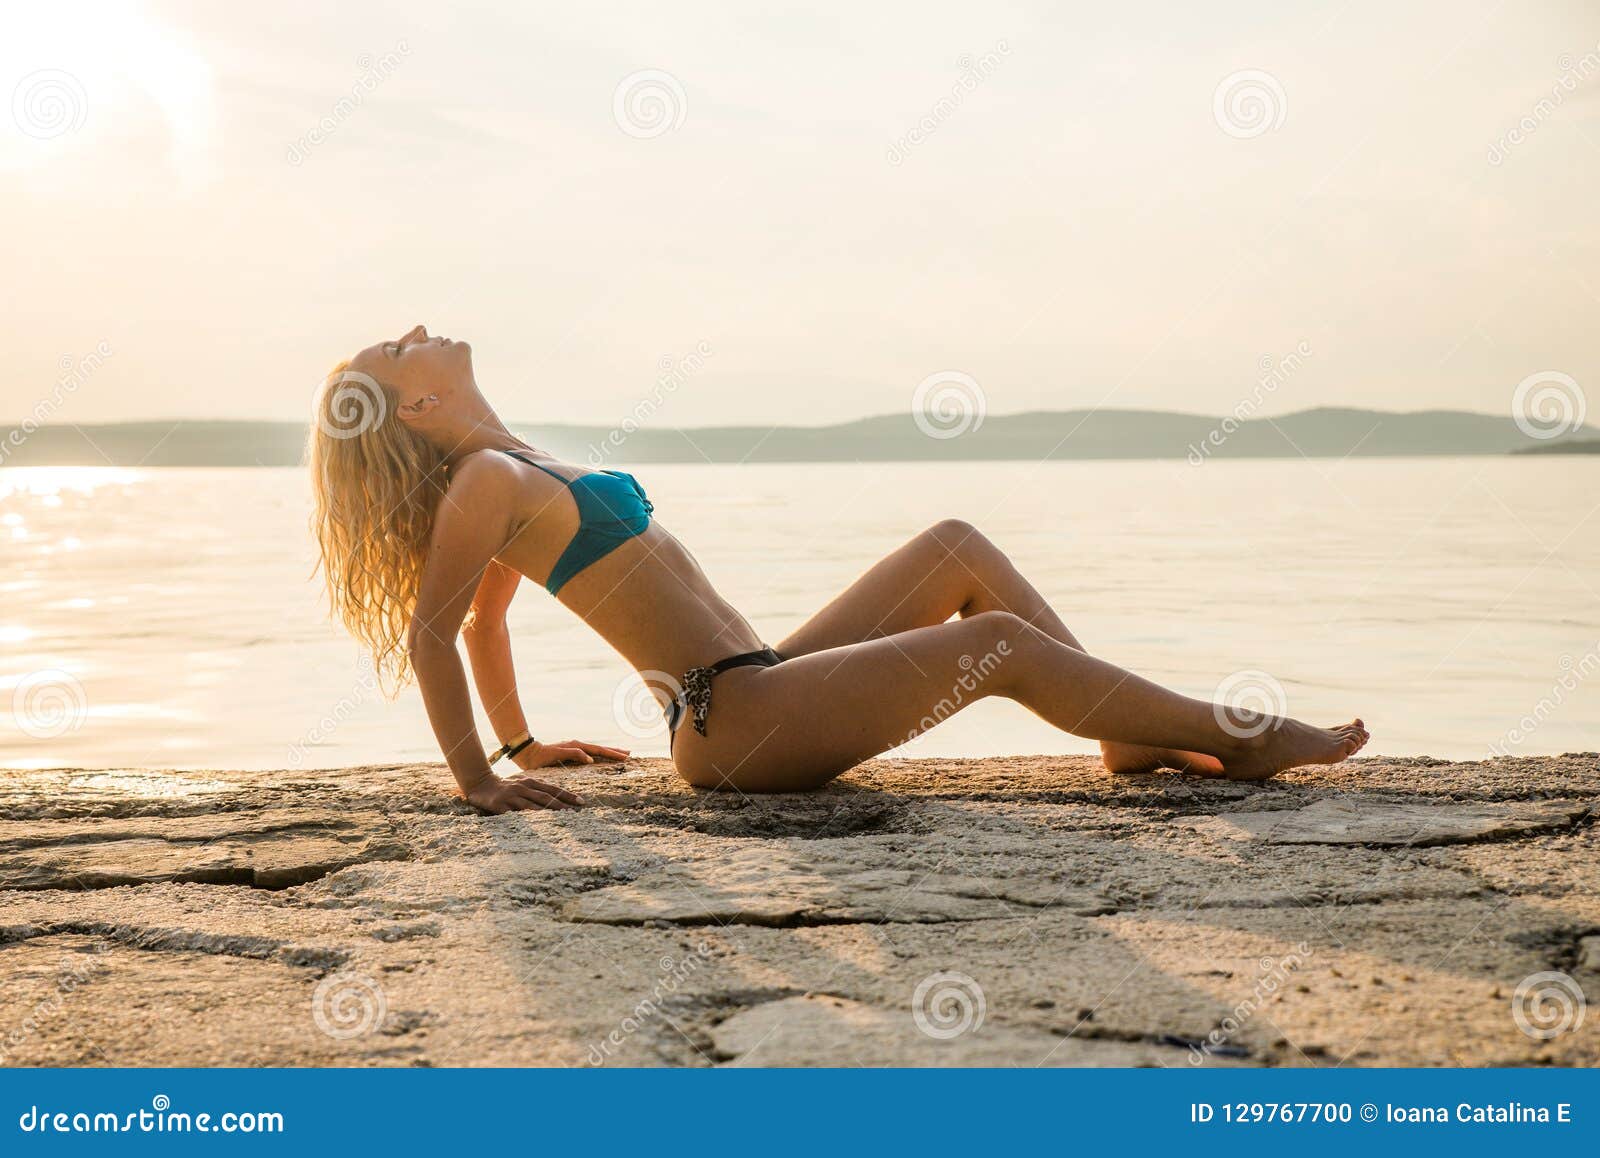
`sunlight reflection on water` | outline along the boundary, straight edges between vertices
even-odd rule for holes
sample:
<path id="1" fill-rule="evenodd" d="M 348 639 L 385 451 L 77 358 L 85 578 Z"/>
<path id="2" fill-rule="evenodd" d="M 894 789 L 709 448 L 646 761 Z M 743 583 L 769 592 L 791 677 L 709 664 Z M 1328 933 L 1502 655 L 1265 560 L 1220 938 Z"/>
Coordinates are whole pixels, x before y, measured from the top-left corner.
<path id="1" fill-rule="evenodd" d="M 942 516 L 967 518 L 1008 551 L 1093 652 L 1205 698 L 1228 673 L 1263 668 L 1283 684 L 1291 711 L 1325 723 L 1362 715 L 1374 731 L 1373 752 L 1480 758 L 1593 652 L 1600 664 L 1600 538 L 1594 522 L 1600 460 L 1575 457 L 1400 460 L 1079 463 L 654 465 L 636 468 L 666 525 L 691 546 L 730 599 L 774 642 L 884 553 Z M 329 624 L 312 569 L 307 480 L 299 469 L 131 470 L 0 469 L 0 595 L 0 767 L 246 767 L 323 766 L 439 758 L 414 688 L 391 705 L 369 685 L 352 643 Z M 535 732 L 630 744 L 639 754 L 665 754 L 665 734 L 633 740 L 612 719 L 613 692 L 628 670 L 608 648 L 531 583 L 511 610 L 521 689 Z M 987 700 L 901 750 L 910 755 L 1087 752 L 1094 746 L 1056 732 L 1013 704 Z M 1600 746 L 1600 680 L 1579 680 L 1515 752 L 1546 753 Z M 83 710 L 66 730 L 43 738 L 18 729 L 15 699 L 38 670 L 58 671 L 81 688 Z"/>

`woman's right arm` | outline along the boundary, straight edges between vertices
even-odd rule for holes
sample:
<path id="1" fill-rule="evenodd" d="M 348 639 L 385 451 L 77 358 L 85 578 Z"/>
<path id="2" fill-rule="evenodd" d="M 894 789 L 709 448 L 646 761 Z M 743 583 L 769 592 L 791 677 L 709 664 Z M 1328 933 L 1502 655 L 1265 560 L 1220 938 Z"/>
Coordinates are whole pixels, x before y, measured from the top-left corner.
<path id="1" fill-rule="evenodd" d="M 506 541 L 516 478 L 495 456 L 475 456 L 458 470 L 447 495 L 441 500 L 407 640 L 408 650 L 433 730 L 463 797 L 491 814 L 529 808 L 560 808 L 583 804 L 574 793 L 527 776 L 500 778 L 493 773 L 477 733 L 466 672 L 456 645 L 461 626 L 486 569 Z"/>

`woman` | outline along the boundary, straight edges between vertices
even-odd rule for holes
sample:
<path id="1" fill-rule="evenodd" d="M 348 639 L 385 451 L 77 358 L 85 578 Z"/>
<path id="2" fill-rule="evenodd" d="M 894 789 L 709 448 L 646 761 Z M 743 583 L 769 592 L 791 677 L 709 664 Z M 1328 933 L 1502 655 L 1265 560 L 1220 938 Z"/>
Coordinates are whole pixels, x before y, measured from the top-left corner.
<path id="1" fill-rule="evenodd" d="M 913 736 L 969 701 L 994 694 L 1014 699 L 1065 731 L 1101 741 L 1106 768 L 1122 774 L 1166 769 L 1257 780 L 1298 765 L 1338 763 L 1361 748 L 1369 736 L 1360 720 L 1328 730 L 1285 718 L 1241 715 L 1174 693 L 1090 655 L 1004 554 L 968 524 L 942 521 L 882 560 L 774 649 L 717 592 L 686 548 L 657 521 L 641 486 L 624 473 L 586 471 L 544 456 L 511 433 L 478 390 L 468 344 L 430 335 L 419 325 L 397 339 L 370 346 L 333 372 L 318 395 L 309 452 L 316 496 L 314 523 L 334 610 L 395 684 L 415 673 L 434 732 L 463 796 L 485 812 L 579 806 L 575 793 L 530 776 L 497 776 L 475 731 L 467 678 L 455 641 L 463 635 L 477 691 L 496 732 L 521 770 L 628 755 L 592 742 L 531 742 L 516 690 L 505 612 L 523 576 L 542 583 L 644 675 L 668 710 L 673 765 L 691 785 L 762 793 L 811 789 Z"/>

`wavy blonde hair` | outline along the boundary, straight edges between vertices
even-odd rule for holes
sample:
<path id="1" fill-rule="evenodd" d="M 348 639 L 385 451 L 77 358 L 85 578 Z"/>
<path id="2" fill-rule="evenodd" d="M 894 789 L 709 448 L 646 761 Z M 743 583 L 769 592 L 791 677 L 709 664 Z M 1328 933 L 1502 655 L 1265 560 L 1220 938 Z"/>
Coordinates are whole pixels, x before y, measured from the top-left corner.
<path id="1" fill-rule="evenodd" d="M 368 649 L 381 687 L 392 697 L 413 677 L 405 639 L 413 615 L 437 508 L 448 485 L 448 468 L 443 454 L 394 415 L 400 400 L 397 392 L 342 362 L 331 371 L 316 395 L 307 451 L 315 504 L 310 526 L 320 549 L 319 567 L 325 579 L 332 614 Z"/>

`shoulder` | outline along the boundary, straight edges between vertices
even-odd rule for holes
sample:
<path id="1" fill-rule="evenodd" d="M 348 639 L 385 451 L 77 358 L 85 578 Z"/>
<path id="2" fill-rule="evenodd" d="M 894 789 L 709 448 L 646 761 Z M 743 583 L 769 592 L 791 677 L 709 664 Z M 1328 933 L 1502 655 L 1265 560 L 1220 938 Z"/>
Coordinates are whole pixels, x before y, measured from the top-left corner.
<path id="1" fill-rule="evenodd" d="M 487 497 L 496 494 L 508 493 L 516 487 L 519 477 L 512 460 L 507 456 L 494 451 L 484 450 L 471 453 L 455 464 L 450 472 L 447 494 L 454 499 L 470 496 Z"/>
<path id="2" fill-rule="evenodd" d="M 504 455 L 489 451 L 477 451 L 458 461 L 451 469 L 446 491 L 438 511 L 437 522 L 442 525 L 468 525 L 501 522 L 520 493 L 520 480 L 512 462 Z"/>

